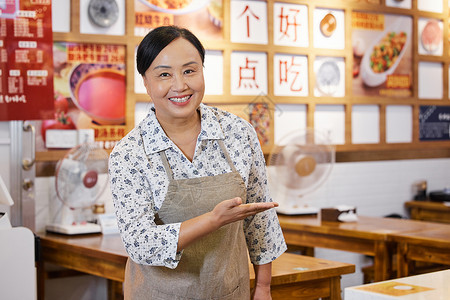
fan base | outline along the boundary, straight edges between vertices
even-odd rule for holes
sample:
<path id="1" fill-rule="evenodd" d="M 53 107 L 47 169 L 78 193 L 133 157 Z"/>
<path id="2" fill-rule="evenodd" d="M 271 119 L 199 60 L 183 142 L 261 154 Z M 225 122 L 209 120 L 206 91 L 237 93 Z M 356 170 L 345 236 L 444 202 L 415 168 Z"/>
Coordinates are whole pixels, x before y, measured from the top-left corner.
<path id="1" fill-rule="evenodd" d="M 283 214 L 286 215 L 309 215 L 318 214 L 319 210 L 319 208 L 313 207 L 308 207 L 310 206 L 305 207 L 291 206 L 292 207 L 286 206 L 280 206 L 276 208 L 277 213 Z"/>
<path id="2" fill-rule="evenodd" d="M 71 235 L 85 234 L 96 233 L 100 233 L 101 231 L 101 226 L 97 224 L 92 223 L 88 223 L 72 225 L 54 224 L 50 224 L 46 226 L 46 231 L 64 234 Z"/>

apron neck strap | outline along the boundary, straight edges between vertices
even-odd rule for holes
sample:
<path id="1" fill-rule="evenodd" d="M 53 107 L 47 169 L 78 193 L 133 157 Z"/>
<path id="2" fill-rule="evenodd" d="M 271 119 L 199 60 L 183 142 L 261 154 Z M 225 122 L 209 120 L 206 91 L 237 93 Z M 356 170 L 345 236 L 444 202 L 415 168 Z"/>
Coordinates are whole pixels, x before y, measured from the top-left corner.
<path id="1" fill-rule="evenodd" d="M 234 164 L 229 155 L 223 142 L 223 140 L 219 139 L 217 141 L 222 150 L 223 154 L 224 152 L 225 157 L 233 172 L 237 172 L 236 171 Z"/>
<path id="2" fill-rule="evenodd" d="M 165 152 L 164 150 L 160 152 L 160 155 L 164 168 L 169 179 L 173 179 L 173 173 L 168 162 L 168 160 Z"/>
<path id="3" fill-rule="evenodd" d="M 165 151 L 164 150 L 159 152 L 164 168 L 169 179 L 173 179 L 173 173 L 167 158 Z M 217 141 L 222 151 L 223 152 L 228 163 L 233 172 L 236 172 L 236 169 L 232 160 L 229 155 L 223 142 L 223 140 L 219 139 Z"/>

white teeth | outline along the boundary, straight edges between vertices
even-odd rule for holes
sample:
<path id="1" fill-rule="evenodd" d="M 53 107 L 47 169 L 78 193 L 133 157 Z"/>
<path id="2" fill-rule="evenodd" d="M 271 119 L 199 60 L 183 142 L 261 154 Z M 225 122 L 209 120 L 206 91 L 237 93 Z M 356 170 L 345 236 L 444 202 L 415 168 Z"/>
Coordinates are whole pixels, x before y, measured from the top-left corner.
<path id="1" fill-rule="evenodd" d="M 184 96 L 186 97 L 178 98 L 169 98 L 169 100 L 175 102 L 180 103 L 185 102 L 191 97 L 189 96 Z"/>

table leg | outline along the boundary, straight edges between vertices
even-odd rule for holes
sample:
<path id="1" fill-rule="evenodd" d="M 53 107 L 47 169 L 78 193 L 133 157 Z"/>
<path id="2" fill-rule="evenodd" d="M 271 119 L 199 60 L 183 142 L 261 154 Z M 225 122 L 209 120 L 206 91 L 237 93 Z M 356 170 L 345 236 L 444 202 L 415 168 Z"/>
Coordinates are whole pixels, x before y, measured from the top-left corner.
<path id="1" fill-rule="evenodd" d="M 107 292 L 108 300 L 123 300 L 123 294 L 122 283 L 118 281 L 108 279 L 107 282 Z"/>
<path id="2" fill-rule="evenodd" d="M 37 261 L 36 263 L 37 287 L 37 300 L 44 300 L 45 298 L 45 277 L 46 279 L 45 265 L 44 261 L 40 260 L 42 261 Z"/>
<path id="3" fill-rule="evenodd" d="M 386 242 L 380 241 L 375 242 L 374 269 L 374 282 L 388 280 L 390 276 L 390 274 L 392 263 L 392 254 Z"/>
<path id="4" fill-rule="evenodd" d="M 330 283 L 330 300 L 341 300 L 341 281 L 340 283 L 341 278 L 342 277 L 339 276 L 331 278 Z"/>

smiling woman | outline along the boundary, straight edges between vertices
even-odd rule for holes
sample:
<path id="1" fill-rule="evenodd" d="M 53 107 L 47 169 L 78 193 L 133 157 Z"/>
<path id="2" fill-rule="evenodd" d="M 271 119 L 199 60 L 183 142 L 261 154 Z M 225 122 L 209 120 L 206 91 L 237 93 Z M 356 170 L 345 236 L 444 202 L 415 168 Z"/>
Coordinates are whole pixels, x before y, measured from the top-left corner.
<path id="1" fill-rule="evenodd" d="M 268 191 L 264 157 L 254 128 L 246 121 L 225 111 L 202 104 L 205 88 L 203 69 L 205 51 L 199 40 L 188 30 L 171 25 L 153 29 L 141 42 L 137 51 L 137 68 L 143 79 L 146 90 L 154 104 L 145 119 L 116 145 L 110 156 L 110 173 L 111 189 L 120 232 L 130 258 L 127 263 L 124 287 L 125 299 L 250 299 L 249 275 L 247 266 L 249 257 L 254 266 L 256 277 L 256 283 L 253 293 L 255 299 L 270 299 L 271 263 L 287 249 L 274 208 L 279 205 L 273 202 Z"/>

